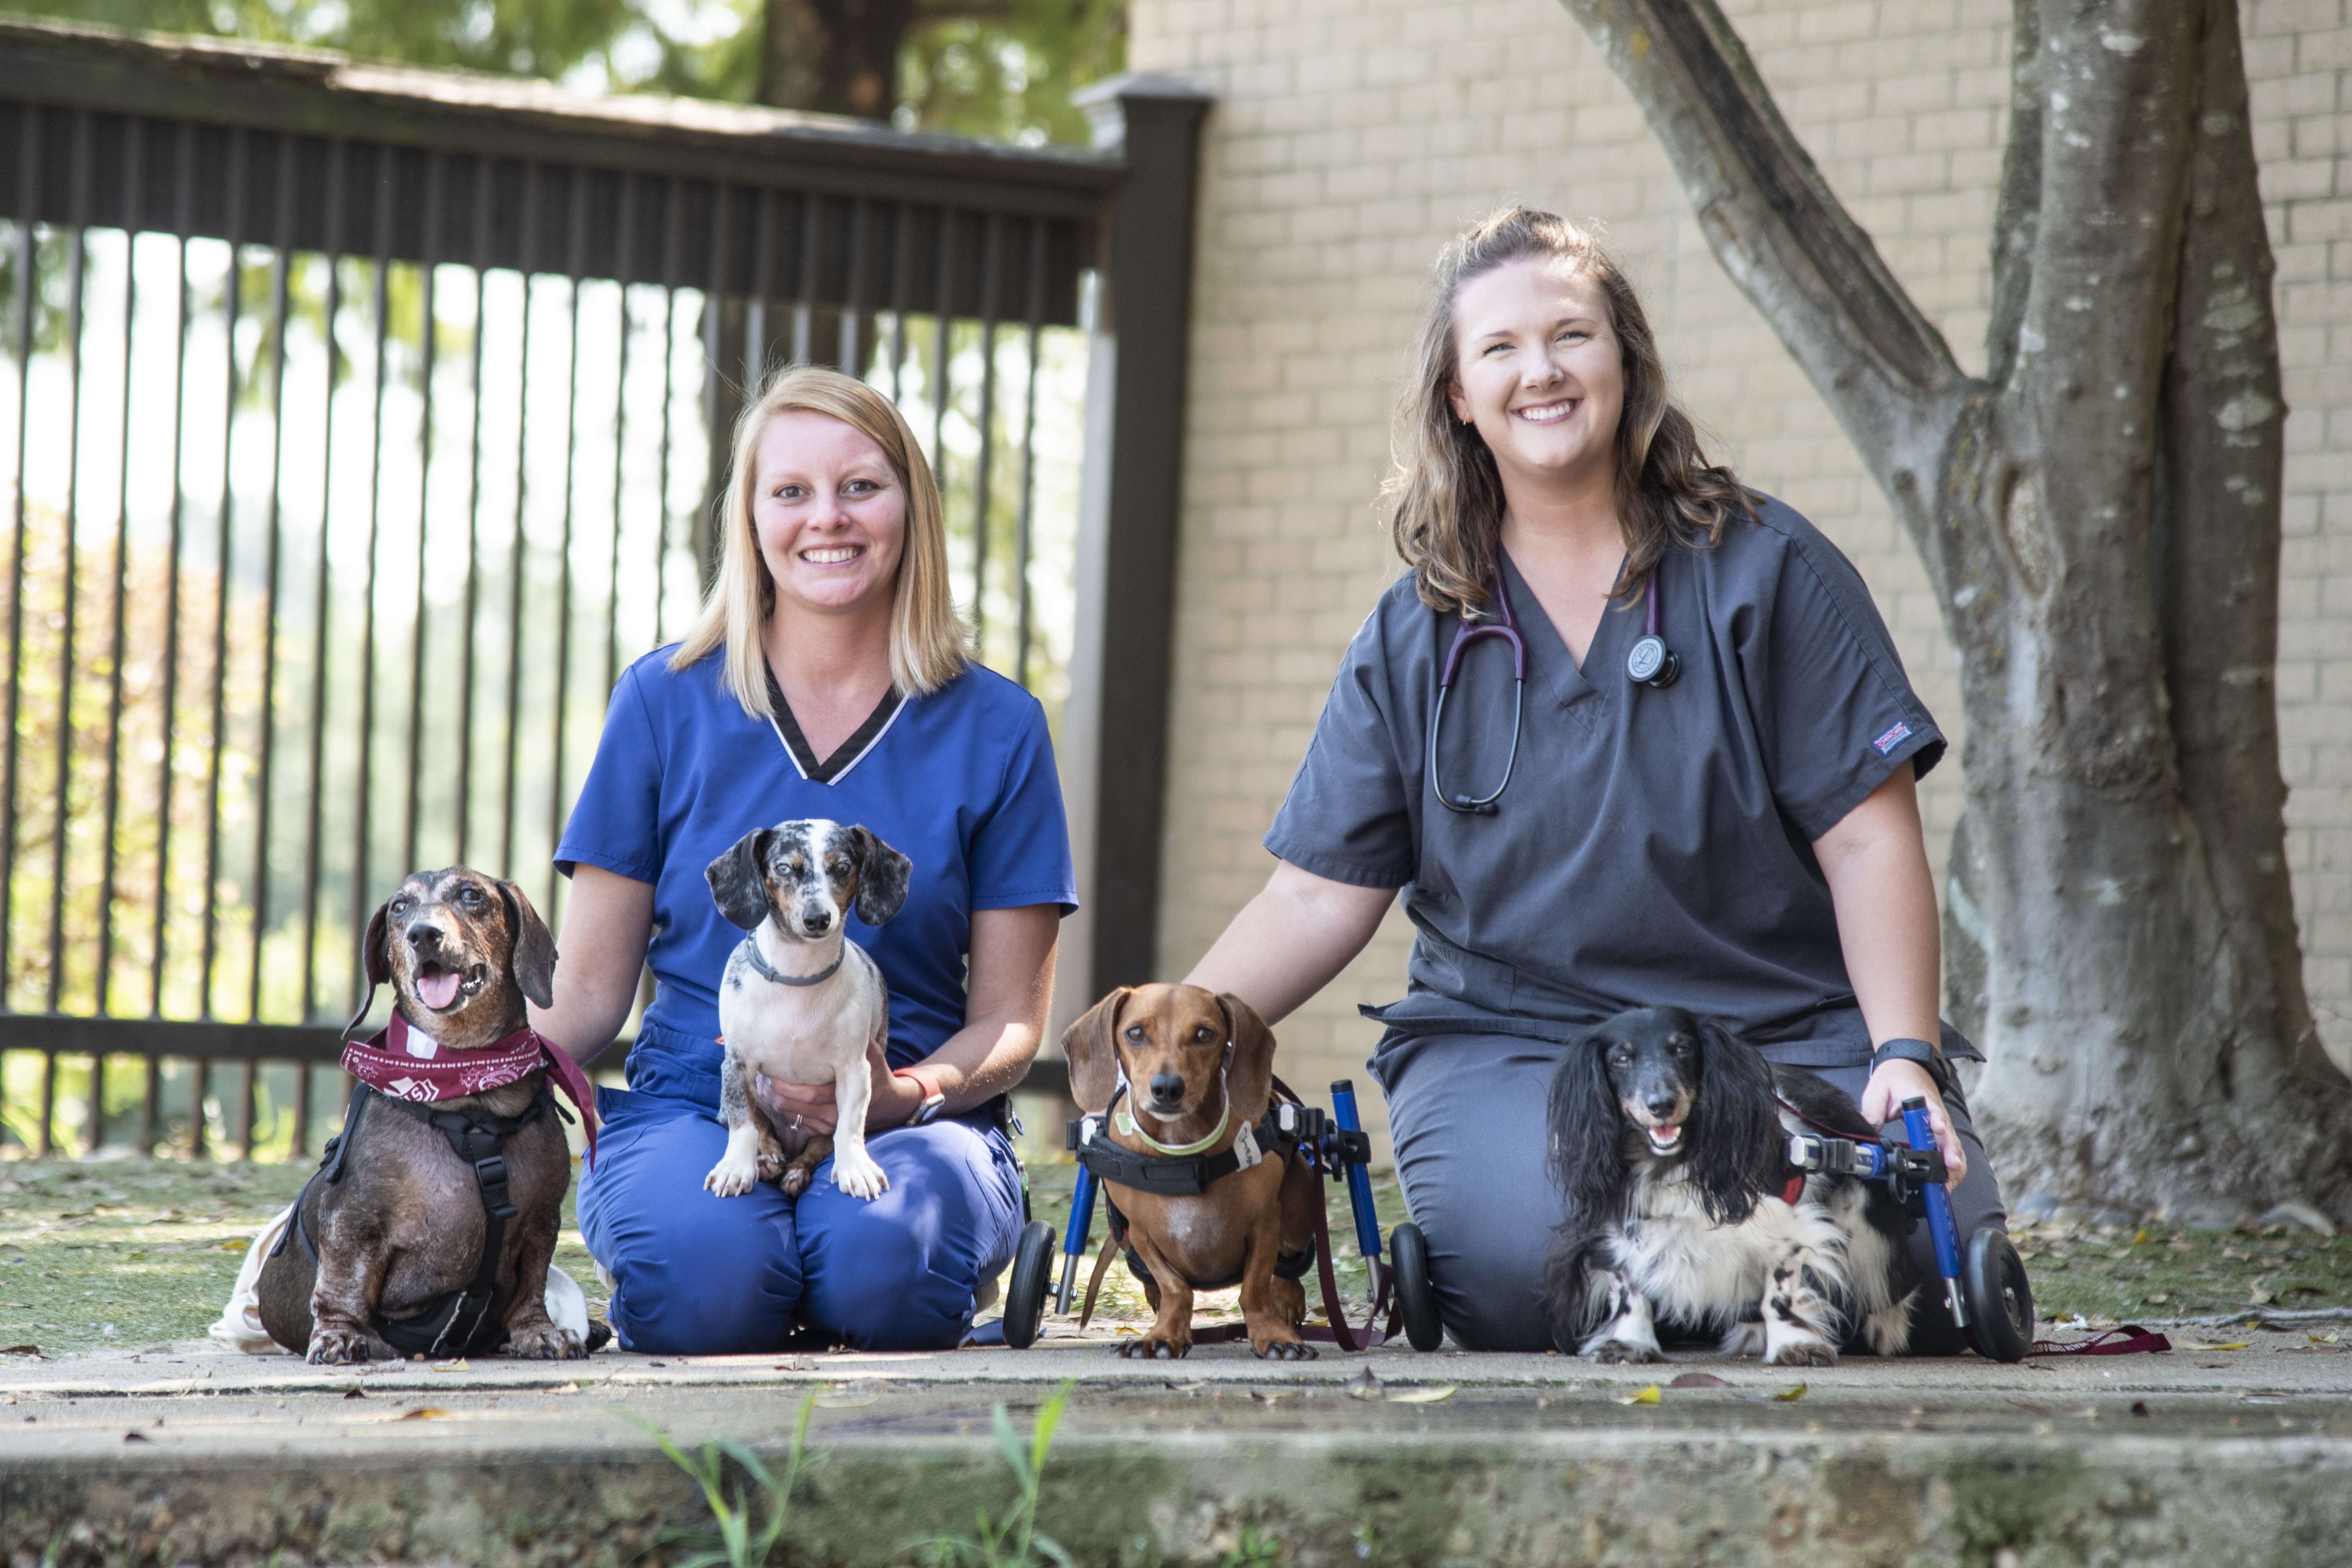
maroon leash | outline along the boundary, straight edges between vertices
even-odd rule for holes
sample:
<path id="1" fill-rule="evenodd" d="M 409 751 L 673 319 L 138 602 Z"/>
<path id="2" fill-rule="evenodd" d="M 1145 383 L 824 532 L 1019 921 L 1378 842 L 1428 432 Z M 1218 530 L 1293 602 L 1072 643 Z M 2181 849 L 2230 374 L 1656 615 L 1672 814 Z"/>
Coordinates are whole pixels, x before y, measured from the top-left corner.
<path id="1" fill-rule="evenodd" d="M 2131 1353 L 2168 1352 L 2174 1348 L 2166 1334 L 2135 1324 L 2125 1324 L 2084 1341 L 2066 1342 L 2042 1340 L 2033 1342 L 2030 1356 L 2089 1355 L 2115 1355 Z"/>

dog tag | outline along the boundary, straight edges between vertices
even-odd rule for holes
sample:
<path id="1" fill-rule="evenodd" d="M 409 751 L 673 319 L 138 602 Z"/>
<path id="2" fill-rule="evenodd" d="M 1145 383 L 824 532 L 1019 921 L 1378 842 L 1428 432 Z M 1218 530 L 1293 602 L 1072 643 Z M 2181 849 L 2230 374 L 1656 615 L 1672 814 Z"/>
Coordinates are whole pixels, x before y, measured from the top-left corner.
<path id="1" fill-rule="evenodd" d="M 1262 1160 L 1263 1156 L 1255 1141 L 1252 1126 L 1245 1121 L 1238 1130 L 1232 1148 L 1238 1161 L 1237 1170 L 1249 1170 Z"/>

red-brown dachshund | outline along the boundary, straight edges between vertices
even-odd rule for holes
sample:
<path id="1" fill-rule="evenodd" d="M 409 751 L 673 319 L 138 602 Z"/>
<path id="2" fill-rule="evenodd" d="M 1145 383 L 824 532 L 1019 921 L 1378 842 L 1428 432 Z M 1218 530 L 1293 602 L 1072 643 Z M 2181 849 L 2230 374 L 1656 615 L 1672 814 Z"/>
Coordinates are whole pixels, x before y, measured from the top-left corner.
<path id="1" fill-rule="evenodd" d="M 1272 1100 L 1273 1034 L 1239 997 L 1187 985 L 1156 984 L 1113 991 L 1073 1025 L 1063 1038 L 1075 1099 L 1088 1112 L 1107 1113 L 1103 1133 L 1129 1152 L 1160 1161 L 1174 1151 L 1212 1162 L 1242 1143 L 1244 1155 L 1261 1142 L 1254 1135 Z M 1317 1353 L 1299 1338 L 1306 1295 L 1296 1275 L 1297 1258 L 1311 1256 L 1316 1206 L 1323 1197 L 1314 1171 L 1298 1152 L 1276 1144 L 1192 1196 L 1142 1191 L 1106 1178 L 1108 1194 L 1127 1226 L 1125 1241 L 1149 1271 L 1144 1289 L 1158 1316 L 1148 1336 L 1121 1343 L 1123 1356 L 1182 1357 L 1190 1352 L 1193 1291 L 1237 1283 L 1251 1348 L 1261 1357 L 1304 1360 Z M 1275 1272 L 1278 1258 L 1292 1260 L 1281 1276 Z"/>

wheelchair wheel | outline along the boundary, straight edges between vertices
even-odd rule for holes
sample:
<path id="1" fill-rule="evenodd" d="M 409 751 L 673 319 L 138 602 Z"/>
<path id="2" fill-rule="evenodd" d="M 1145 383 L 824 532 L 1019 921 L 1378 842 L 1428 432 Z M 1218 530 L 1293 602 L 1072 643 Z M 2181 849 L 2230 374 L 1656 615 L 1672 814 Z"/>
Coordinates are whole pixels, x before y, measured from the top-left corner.
<path id="1" fill-rule="evenodd" d="M 1396 1299 L 1408 1342 L 1416 1352 L 1436 1351 L 1443 1342 L 1443 1327 L 1430 1283 L 1426 1241 L 1417 1226 L 1410 1222 L 1397 1226 L 1389 1241 Z"/>
<path id="2" fill-rule="evenodd" d="M 1013 1348 L 1026 1349 L 1037 1340 L 1046 1296 L 1051 1289 L 1055 1239 L 1055 1230 L 1044 1221 L 1031 1221 L 1021 1231 L 1007 1289 L 1003 1320 L 1005 1343 Z"/>
<path id="3" fill-rule="evenodd" d="M 1967 1247 L 1960 1279 L 1971 1320 L 1972 1331 L 1979 1352 L 2001 1363 L 2020 1362 L 2031 1352 L 2035 1318 L 2030 1282 L 2021 1258 L 2003 1230 L 1989 1226 L 1975 1231 Z"/>

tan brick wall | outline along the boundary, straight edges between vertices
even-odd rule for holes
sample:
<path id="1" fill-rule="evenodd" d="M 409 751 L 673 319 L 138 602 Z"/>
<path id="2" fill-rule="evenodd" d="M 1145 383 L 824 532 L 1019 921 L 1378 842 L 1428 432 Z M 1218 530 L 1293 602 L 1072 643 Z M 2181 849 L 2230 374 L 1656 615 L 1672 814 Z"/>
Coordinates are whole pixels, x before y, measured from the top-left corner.
<path id="1" fill-rule="evenodd" d="M 1841 431 L 1773 334 L 1719 270 L 1632 99 L 1556 0 L 1135 0 L 1131 67 L 1184 76 L 1217 94 L 1205 141 L 1177 611 L 1177 671 L 1160 951 L 1161 974 L 1181 973 L 1265 879 L 1272 862 L 1258 843 L 1304 751 L 1342 648 L 1397 566 L 1373 507 L 1387 456 L 1387 416 L 1429 261 L 1461 224 L 1507 200 L 1526 200 L 1601 226 L 1642 287 L 1684 396 L 1723 458 L 1810 516 L 1850 554 L 1872 587 L 1925 700 L 1958 741 L 1958 672 L 1920 563 Z M 2352 1050 L 2352 113 L 2346 112 L 2352 37 L 2340 0 L 2251 0 L 2249 56 L 2281 283 L 2290 418 L 2281 694 L 2295 874 L 2311 984 L 2335 1045 Z M 1727 0 L 1727 8 L 1823 173 L 1968 367 L 1981 370 L 1990 294 L 1987 244 L 2006 121 L 2007 0 Z M 1370 949 L 1283 1032 L 1294 1083 L 1360 1072 L 1375 1036 L 1354 1005 L 1399 994 L 1409 928 L 1396 916 Z M 1932 774 L 1922 792 L 1937 868 L 1961 801 L 1957 762 Z"/>

